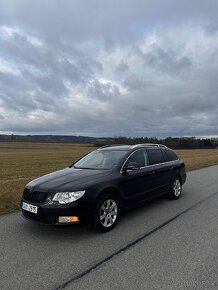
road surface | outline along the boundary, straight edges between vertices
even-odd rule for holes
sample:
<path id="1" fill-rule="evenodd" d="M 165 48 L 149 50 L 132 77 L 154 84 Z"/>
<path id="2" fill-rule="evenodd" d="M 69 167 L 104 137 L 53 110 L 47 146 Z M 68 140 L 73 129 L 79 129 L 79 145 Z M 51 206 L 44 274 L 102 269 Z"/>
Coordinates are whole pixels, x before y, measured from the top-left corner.
<path id="1" fill-rule="evenodd" d="M 170 201 L 164 198 L 146 204 L 125 214 L 112 232 L 99 234 L 89 227 L 85 226 L 59 227 L 51 227 L 34 224 L 22 219 L 20 212 L 0 217 L 0 289 L 35 289 L 96 289 L 182 289 L 218 289 L 218 165 L 207 168 L 189 172 L 182 196 L 178 201 Z"/>

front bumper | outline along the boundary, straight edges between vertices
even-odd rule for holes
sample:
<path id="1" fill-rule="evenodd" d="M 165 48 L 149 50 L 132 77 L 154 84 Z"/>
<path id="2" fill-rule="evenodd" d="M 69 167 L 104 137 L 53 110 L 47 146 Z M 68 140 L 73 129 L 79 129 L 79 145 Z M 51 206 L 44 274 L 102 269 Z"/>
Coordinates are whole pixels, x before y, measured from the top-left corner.
<path id="1" fill-rule="evenodd" d="M 28 201 L 24 199 L 22 199 L 20 205 L 22 212 L 23 217 L 28 220 L 38 223 L 48 225 L 68 225 L 73 223 L 59 223 L 58 220 L 59 216 L 77 216 L 79 220 L 79 222 L 87 224 L 89 224 L 92 222 L 93 214 L 93 207 L 91 204 L 74 202 L 70 204 L 66 204 L 62 205 L 56 204 L 48 205 L 50 204 L 39 204 Z M 26 202 L 27 203 L 38 207 L 38 211 L 37 214 L 27 211 L 22 209 L 22 202 Z"/>

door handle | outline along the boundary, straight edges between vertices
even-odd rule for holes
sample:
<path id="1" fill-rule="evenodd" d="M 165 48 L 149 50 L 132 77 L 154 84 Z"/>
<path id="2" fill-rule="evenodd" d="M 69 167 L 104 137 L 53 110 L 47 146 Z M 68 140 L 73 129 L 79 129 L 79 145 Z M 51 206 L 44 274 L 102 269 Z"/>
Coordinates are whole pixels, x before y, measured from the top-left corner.
<path id="1" fill-rule="evenodd" d="M 154 170 L 147 173 L 151 174 L 149 175 L 155 174 L 155 171 Z"/>

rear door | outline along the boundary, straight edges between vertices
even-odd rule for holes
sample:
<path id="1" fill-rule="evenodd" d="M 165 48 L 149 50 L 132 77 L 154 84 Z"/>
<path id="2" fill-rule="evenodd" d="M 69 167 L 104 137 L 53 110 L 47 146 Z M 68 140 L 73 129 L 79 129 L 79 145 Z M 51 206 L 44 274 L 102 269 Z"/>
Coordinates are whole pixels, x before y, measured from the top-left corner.
<path id="1" fill-rule="evenodd" d="M 169 190 L 170 183 L 173 172 L 173 165 L 167 160 L 165 155 L 161 148 L 152 148 L 151 149 L 147 149 L 148 154 L 150 171 L 151 171 L 152 175 L 153 186 L 153 190 L 152 195 L 157 195 L 165 193 Z"/>

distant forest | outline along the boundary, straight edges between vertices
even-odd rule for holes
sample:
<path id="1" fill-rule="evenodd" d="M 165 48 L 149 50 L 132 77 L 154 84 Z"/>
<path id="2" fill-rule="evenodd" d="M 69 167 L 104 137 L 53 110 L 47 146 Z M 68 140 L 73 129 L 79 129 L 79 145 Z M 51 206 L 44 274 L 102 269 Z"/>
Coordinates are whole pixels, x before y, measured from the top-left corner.
<path id="1" fill-rule="evenodd" d="M 51 135 L 25 135 L 27 136 L 19 135 L 15 135 L 0 135 L 0 141 L 15 142 L 52 142 L 75 143 L 92 144 L 98 147 L 105 145 L 114 144 L 128 144 L 132 145 L 142 143 L 158 143 L 163 144 L 171 148 L 178 149 L 197 149 L 218 148 L 218 138 L 204 139 L 193 137 L 169 137 L 162 139 L 154 137 L 136 137 L 132 138 L 124 137 L 120 136 L 111 138 L 112 137 L 103 138 L 83 136 L 73 136 Z"/>
<path id="2" fill-rule="evenodd" d="M 217 148 L 218 146 L 218 138 L 206 139 L 200 139 L 193 137 L 177 137 L 179 138 L 168 137 L 164 139 L 161 139 L 153 137 L 128 138 L 126 137 L 117 137 L 112 140 L 113 141 L 106 143 L 108 144 L 112 143 L 117 144 L 129 144 L 131 145 L 145 143 L 159 143 L 167 146 L 168 147 L 175 149 L 200 149 Z M 97 146 L 101 145 L 98 143 L 96 143 L 96 147 Z"/>

